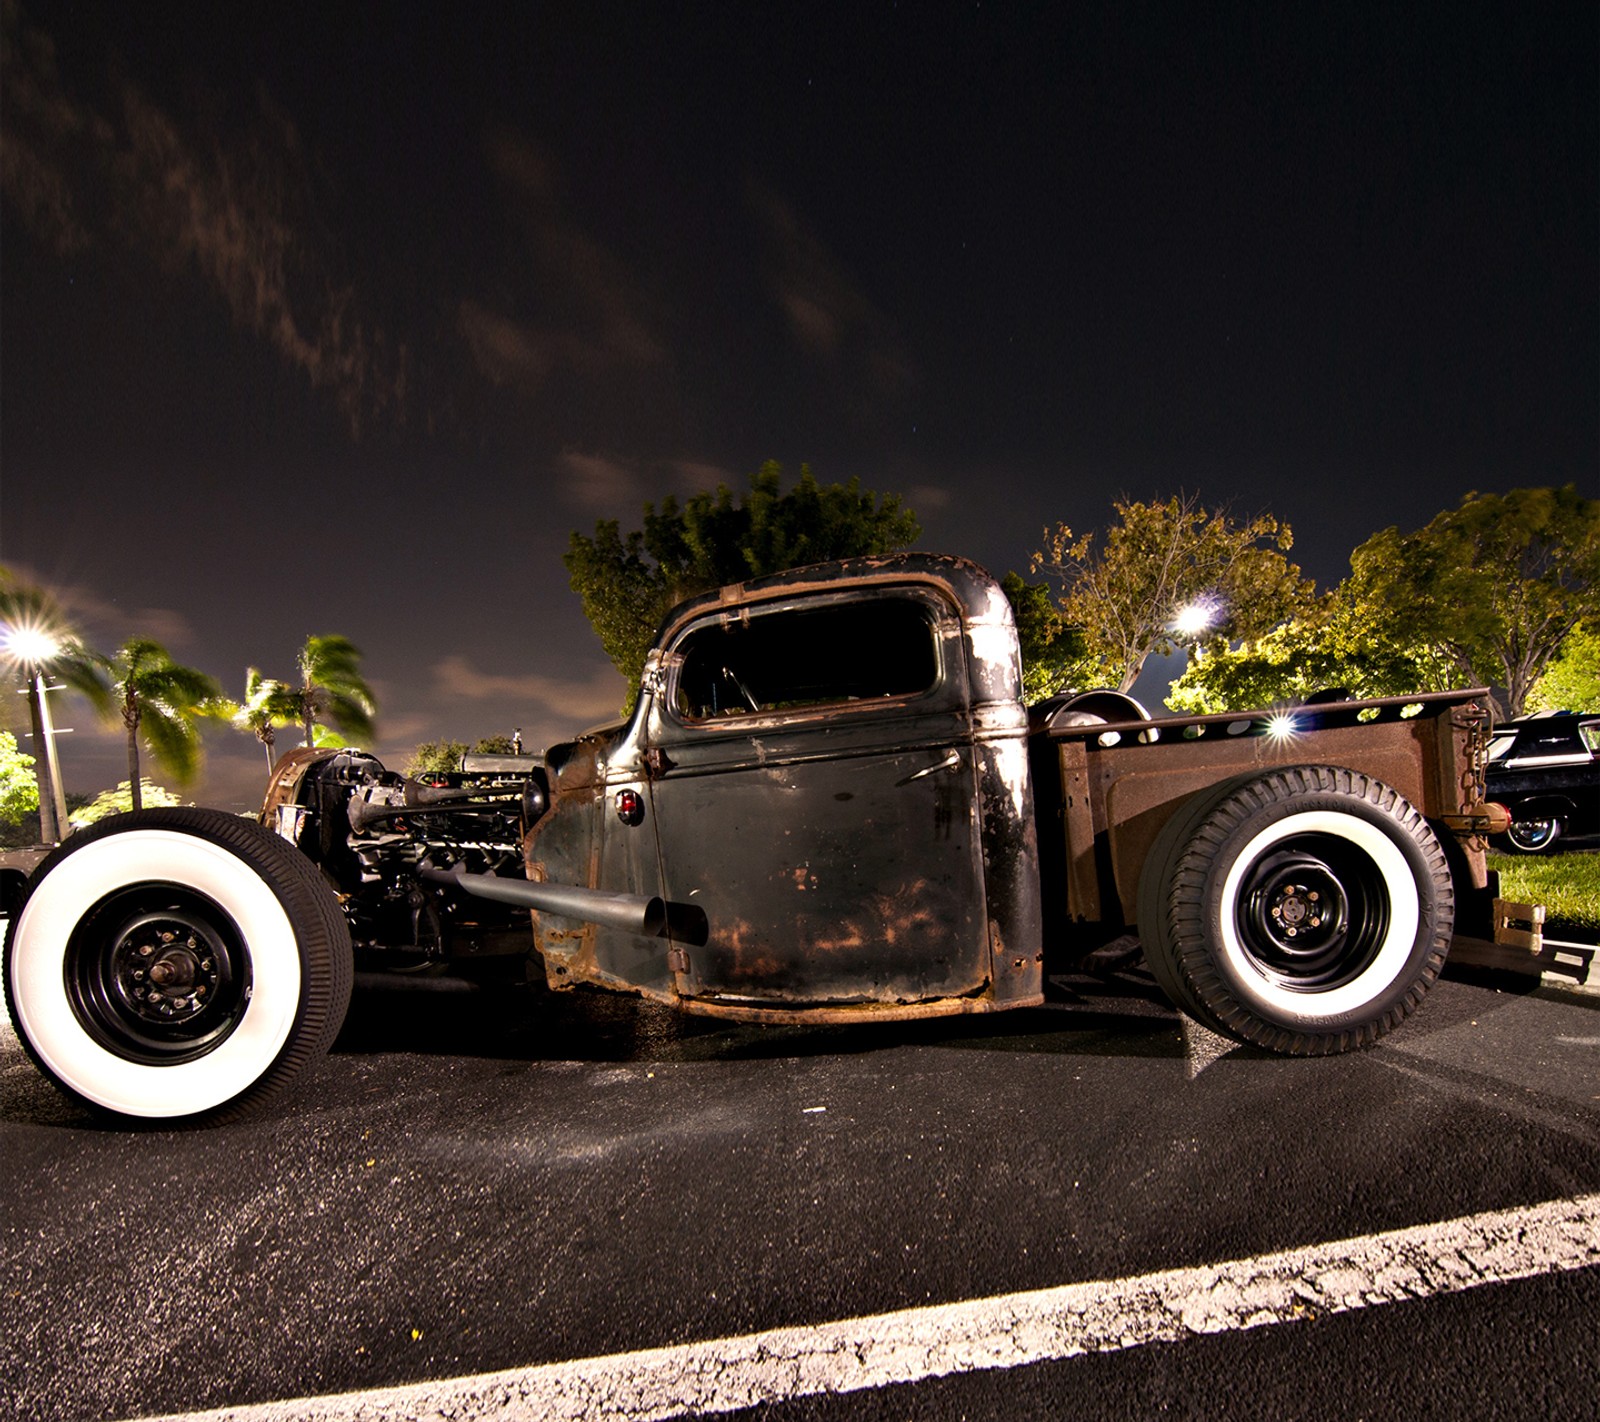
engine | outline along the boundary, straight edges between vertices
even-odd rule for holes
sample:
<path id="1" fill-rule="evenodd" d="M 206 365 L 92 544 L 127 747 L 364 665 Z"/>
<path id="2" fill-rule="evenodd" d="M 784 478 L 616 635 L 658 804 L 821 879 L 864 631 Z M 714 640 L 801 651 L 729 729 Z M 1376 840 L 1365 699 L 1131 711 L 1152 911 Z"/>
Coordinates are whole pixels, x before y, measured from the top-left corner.
<path id="1" fill-rule="evenodd" d="M 376 757 L 360 750 L 322 748 L 289 752 L 275 768 L 262 813 L 263 823 L 294 844 L 320 867 L 336 889 L 362 965 L 405 970 L 530 952 L 531 942 L 527 909 L 443 892 L 424 873 L 463 872 L 516 880 L 523 878 L 522 837 L 548 803 L 540 756 L 469 756 L 464 771 L 412 780 L 386 769 Z"/>

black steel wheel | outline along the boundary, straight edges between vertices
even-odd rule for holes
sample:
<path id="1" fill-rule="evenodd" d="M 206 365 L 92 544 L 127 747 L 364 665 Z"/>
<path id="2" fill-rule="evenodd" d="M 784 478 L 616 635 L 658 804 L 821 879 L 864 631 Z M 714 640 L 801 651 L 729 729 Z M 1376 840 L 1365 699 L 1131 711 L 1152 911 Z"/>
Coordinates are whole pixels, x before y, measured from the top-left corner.
<path id="1" fill-rule="evenodd" d="M 125 1117 L 189 1122 L 229 1118 L 283 1085 L 309 1057 L 326 1050 L 341 1024 L 350 996 L 353 962 L 348 930 L 331 892 L 307 859 L 256 824 L 218 811 L 185 808 L 152 810 L 116 817 L 71 837 L 42 864 L 30 882 L 4 952 L 4 986 L 8 1011 L 31 1058 L 69 1095 L 97 1109 Z"/>
<path id="2" fill-rule="evenodd" d="M 1413 1011 L 1443 966 L 1453 924 L 1453 887 L 1443 849 L 1420 813 L 1389 786 L 1346 768 L 1306 766 L 1237 778 L 1203 793 L 1177 813 L 1159 836 L 1142 872 L 1138 927 L 1152 973 L 1177 1006 L 1214 1029 L 1267 1048 L 1294 1054 L 1323 1054 L 1368 1046 Z"/>

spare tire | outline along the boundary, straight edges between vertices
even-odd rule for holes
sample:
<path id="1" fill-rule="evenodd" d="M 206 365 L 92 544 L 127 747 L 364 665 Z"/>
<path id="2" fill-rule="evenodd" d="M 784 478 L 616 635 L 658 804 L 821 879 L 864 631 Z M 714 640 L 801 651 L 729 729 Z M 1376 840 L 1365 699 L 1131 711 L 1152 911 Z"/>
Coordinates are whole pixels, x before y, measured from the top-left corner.
<path id="1" fill-rule="evenodd" d="M 1158 838 L 1142 872 L 1138 910 L 1140 936 L 1153 974 L 1175 1004 L 1215 1030 L 1278 1052 L 1321 1055 L 1369 1046 L 1413 1011 L 1438 975 L 1448 951 L 1454 916 L 1453 886 L 1443 848 L 1420 813 L 1391 787 L 1345 767 L 1299 766 L 1236 778 L 1202 793 L 1175 815 Z"/>
<path id="2" fill-rule="evenodd" d="M 67 1095 L 99 1111 L 138 1119 L 193 1122 L 230 1118 L 284 1085 L 307 1060 L 327 1049 L 343 1020 L 351 992 L 353 961 L 349 932 L 332 892 L 312 865 L 282 839 L 235 815 L 199 808 L 159 808 L 115 817 L 72 836 L 40 865 L 29 886 L 4 950 L 4 992 L 12 1021 L 30 1057 Z"/>

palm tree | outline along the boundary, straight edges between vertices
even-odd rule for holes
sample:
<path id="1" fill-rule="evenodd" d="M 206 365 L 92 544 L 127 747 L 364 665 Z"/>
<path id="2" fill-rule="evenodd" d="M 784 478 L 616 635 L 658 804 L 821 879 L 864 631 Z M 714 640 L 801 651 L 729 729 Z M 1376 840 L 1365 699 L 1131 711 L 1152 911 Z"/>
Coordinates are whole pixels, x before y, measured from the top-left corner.
<path id="1" fill-rule="evenodd" d="M 317 723 L 325 719 L 350 736 L 369 742 L 374 734 L 375 698 L 357 669 L 361 653 L 347 638 L 337 635 L 311 635 L 299 653 L 298 662 L 303 684 L 291 693 L 295 701 L 295 717 L 303 728 L 305 746 L 317 744 Z"/>
<path id="2" fill-rule="evenodd" d="M 38 782 L 41 839 L 47 843 L 59 840 L 65 828 L 65 796 L 60 781 L 45 695 L 50 678 L 58 678 L 103 711 L 111 701 L 104 673 L 104 659 L 88 649 L 52 594 L 0 568 L 0 658 L 24 674 L 32 725 L 36 777 Z"/>
<path id="3" fill-rule="evenodd" d="M 182 784 L 191 779 L 199 768 L 201 753 L 200 739 L 195 723 L 198 717 L 215 715 L 221 692 L 215 681 L 203 672 L 175 662 L 163 646 L 147 638 L 131 638 L 111 659 L 112 684 L 121 718 L 126 729 L 132 810 L 142 809 L 139 749 L 141 734 L 154 760 Z"/>
<path id="4" fill-rule="evenodd" d="M 245 700 L 231 709 L 231 721 L 238 729 L 250 731 L 263 744 L 269 776 L 275 763 L 274 749 L 277 728 L 295 723 L 299 713 L 299 702 L 293 688 L 278 679 L 264 677 L 258 668 L 250 667 L 247 671 Z"/>

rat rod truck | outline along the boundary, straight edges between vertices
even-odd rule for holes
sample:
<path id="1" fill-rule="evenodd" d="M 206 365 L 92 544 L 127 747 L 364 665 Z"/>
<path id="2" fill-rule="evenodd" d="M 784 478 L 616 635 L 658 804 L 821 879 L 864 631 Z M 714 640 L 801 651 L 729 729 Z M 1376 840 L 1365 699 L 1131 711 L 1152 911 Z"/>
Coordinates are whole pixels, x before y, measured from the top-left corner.
<path id="1" fill-rule="evenodd" d="M 1217 1031 L 1282 1053 L 1324 1054 L 1368 1046 L 1414 1010 L 1441 969 L 1457 928 L 1487 936 L 1492 896 L 1482 839 L 1505 824 L 1482 799 L 1485 693 L 1474 691 L 1151 721 L 1129 697 L 1099 691 L 1024 707 L 1017 636 L 1006 596 L 983 570 L 960 559 L 910 553 L 803 568 L 703 595 L 669 613 L 648 656 L 632 717 L 532 756 L 475 758 L 443 784 L 405 780 L 362 751 L 293 750 L 276 766 L 259 822 L 194 807 L 127 814 L 71 836 L 31 876 L 4 953 L 6 1006 L 29 1055 L 69 1096 L 121 1117 L 192 1121 L 228 1118 L 282 1084 L 338 1032 L 357 969 L 506 980 L 538 961 L 552 989 L 596 984 L 692 1012 L 763 1023 L 889 1021 L 1039 1005 L 1050 974 L 1135 933 L 1154 978 L 1177 1007 Z"/>

